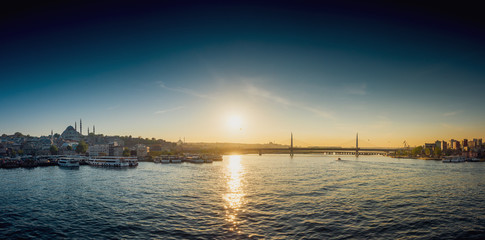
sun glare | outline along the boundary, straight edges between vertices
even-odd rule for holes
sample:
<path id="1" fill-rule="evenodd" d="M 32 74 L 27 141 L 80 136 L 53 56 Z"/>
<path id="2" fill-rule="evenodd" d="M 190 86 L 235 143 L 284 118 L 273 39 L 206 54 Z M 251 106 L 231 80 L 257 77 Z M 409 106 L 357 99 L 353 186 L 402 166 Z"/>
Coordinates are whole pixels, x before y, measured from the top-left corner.
<path id="1" fill-rule="evenodd" d="M 229 116 L 227 121 L 228 127 L 232 130 L 242 130 L 242 124 L 243 122 L 241 117 L 237 115 L 233 115 Z"/>

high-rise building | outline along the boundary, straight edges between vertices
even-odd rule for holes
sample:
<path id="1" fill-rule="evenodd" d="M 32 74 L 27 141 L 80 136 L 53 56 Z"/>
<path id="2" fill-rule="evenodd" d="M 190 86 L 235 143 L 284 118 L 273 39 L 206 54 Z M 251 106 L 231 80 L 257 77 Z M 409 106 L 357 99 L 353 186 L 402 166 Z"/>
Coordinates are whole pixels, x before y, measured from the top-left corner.
<path id="1" fill-rule="evenodd" d="M 442 142 L 438 140 L 436 141 L 435 142 L 435 147 L 433 148 L 438 148 L 442 149 L 442 145 L 441 147 L 442 143 Z"/>
<path id="2" fill-rule="evenodd" d="M 450 147 L 454 150 L 459 150 L 460 148 L 460 142 L 456 140 L 452 139 L 450 141 Z"/>
<path id="3" fill-rule="evenodd" d="M 442 151 L 447 150 L 448 146 L 447 142 L 443 140 L 442 139 L 441 145 L 441 149 L 444 150 Z"/>

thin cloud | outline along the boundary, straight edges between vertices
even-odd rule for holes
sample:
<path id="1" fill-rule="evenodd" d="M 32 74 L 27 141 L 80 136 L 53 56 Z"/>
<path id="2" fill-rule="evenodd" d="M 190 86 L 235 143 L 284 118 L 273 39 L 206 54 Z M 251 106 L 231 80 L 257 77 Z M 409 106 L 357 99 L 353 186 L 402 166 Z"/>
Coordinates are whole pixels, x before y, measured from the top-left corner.
<path id="1" fill-rule="evenodd" d="M 314 107 L 296 103 L 291 101 L 287 99 L 276 95 L 266 90 L 259 88 L 256 87 L 252 85 L 249 85 L 246 90 L 250 95 L 261 97 L 271 101 L 282 105 L 288 107 L 293 107 L 305 110 L 313 113 L 324 118 L 330 119 L 334 119 L 334 116 L 330 113 L 319 109 Z"/>
<path id="2" fill-rule="evenodd" d="M 178 106 L 180 107 L 170 108 L 172 109 L 159 110 L 153 113 L 156 114 L 164 114 L 166 113 L 175 111 L 180 110 L 186 108 L 183 106 Z"/>
<path id="3" fill-rule="evenodd" d="M 447 112 L 442 115 L 444 116 L 453 116 L 459 113 L 455 111 L 453 112 Z"/>
<path id="4" fill-rule="evenodd" d="M 463 127 L 456 126 L 445 123 L 441 123 L 441 125 L 443 128 L 459 131 L 463 131 Z"/>
<path id="5" fill-rule="evenodd" d="M 192 96 L 205 99 L 209 99 L 213 100 L 216 99 L 212 96 L 200 93 L 194 90 L 185 88 L 177 88 L 167 87 L 163 82 L 159 82 L 159 85 L 163 88 L 170 91 L 177 92 Z"/>
<path id="6" fill-rule="evenodd" d="M 356 85 L 348 85 L 344 87 L 344 90 L 346 94 L 353 95 L 360 95 L 362 96 L 367 94 L 367 86 L 364 82 L 364 84 Z"/>
<path id="7" fill-rule="evenodd" d="M 247 91 L 249 93 L 256 96 L 262 97 L 264 98 L 272 101 L 278 103 L 288 106 L 289 106 L 293 105 L 288 100 L 281 97 L 275 95 L 268 91 L 258 88 L 255 87 L 251 85 L 249 85 Z"/>
<path id="8" fill-rule="evenodd" d="M 108 109 L 108 111 L 116 109 L 120 107 L 120 105 L 114 105 L 116 106 L 111 106 L 106 108 L 107 111 Z"/>
<path id="9" fill-rule="evenodd" d="M 377 116 L 378 120 L 372 125 L 370 126 L 373 128 L 378 129 L 390 127 L 392 124 L 392 122 L 388 117 L 384 116 Z"/>

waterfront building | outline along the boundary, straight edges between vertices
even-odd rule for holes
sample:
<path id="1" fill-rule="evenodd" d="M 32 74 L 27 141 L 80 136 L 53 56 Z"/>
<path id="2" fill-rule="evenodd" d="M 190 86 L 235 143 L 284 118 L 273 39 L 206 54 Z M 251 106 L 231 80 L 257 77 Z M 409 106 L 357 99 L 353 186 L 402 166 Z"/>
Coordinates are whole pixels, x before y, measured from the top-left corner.
<path id="1" fill-rule="evenodd" d="M 145 157 L 147 156 L 149 151 L 149 147 L 143 144 L 136 144 L 134 148 L 135 148 L 136 153 L 137 157 Z"/>
<path id="2" fill-rule="evenodd" d="M 469 149 L 473 149 L 477 147 L 477 141 L 478 143 L 477 139 L 474 139 L 470 141 L 469 140 L 468 145 Z"/>
<path id="3" fill-rule="evenodd" d="M 123 154 L 123 146 L 121 146 L 118 142 L 114 142 L 109 144 L 109 156 L 122 156 Z"/>
<path id="4" fill-rule="evenodd" d="M 456 140 L 452 139 L 450 141 L 450 147 L 454 150 L 459 150 L 460 148 L 460 142 Z"/>
<path id="5" fill-rule="evenodd" d="M 442 142 L 438 140 L 435 142 L 435 144 L 434 148 L 439 148 L 443 150 L 442 146 Z"/>
<path id="6" fill-rule="evenodd" d="M 75 150 L 78 145 L 78 142 L 72 141 L 68 141 L 70 142 L 64 142 L 59 148 L 59 154 L 64 155 L 73 155 L 75 154 Z M 69 150 L 70 149 L 72 150 Z"/>
<path id="7" fill-rule="evenodd" d="M 448 149 L 448 145 L 446 141 L 442 140 L 441 145 L 441 149 L 444 151 Z"/>
<path id="8" fill-rule="evenodd" d="M 428 148 L 431 150 L 435 150 L 434 149 L 436 145 L 436 143 L 425 143 L 424 147 L 425 149 Z"/>
<path id="9" fill-rule="evenodd" d="M 110 152 L 109 145 L 107 144 L 97 144 L 88 147 L 88 152 L 89 156 L 108 156 Z"/>

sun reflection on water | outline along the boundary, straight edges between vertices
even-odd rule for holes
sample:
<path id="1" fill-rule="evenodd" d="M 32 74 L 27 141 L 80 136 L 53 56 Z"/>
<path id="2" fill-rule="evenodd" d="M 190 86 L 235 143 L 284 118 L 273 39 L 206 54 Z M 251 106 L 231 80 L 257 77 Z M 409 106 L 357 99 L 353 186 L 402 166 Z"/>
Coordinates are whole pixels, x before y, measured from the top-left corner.
<path id="1" fill-rule="evenodd" d="M 223 197 L 225 201 L 226 221 L 231 224 L 230 230 L 233 231 L 240 232 L 238 228 L 239 223 L 237 216 L 241 209 L 243 204 L 244 192 L 242 181 L 244 173 L 244 169 L 241 163 L 241 156 L 237 155 L 230 155 L 229 158 L 229 162 L 226 166 L 226 170 L 227 188 L 226 192 Z"/>

